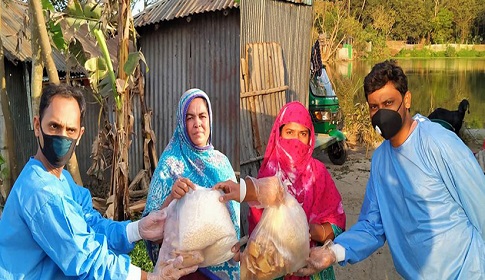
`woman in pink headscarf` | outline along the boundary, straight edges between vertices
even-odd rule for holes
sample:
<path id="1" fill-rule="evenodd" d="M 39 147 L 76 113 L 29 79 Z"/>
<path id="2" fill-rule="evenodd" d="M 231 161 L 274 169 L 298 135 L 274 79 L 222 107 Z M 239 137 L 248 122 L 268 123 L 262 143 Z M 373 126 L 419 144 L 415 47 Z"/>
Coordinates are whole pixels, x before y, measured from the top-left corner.
<path id="1" fill-rule="evenodd" d="M 306 213 L 310 228 L 311 240 L 310 244 L 312 247 L 329 239 L 333 239 L 345 229 L 346 217 L 342 205 L 341 197 L 330 174 L 323 163 L 313 158 L 312 155 L 315 144 L 315 136 L 312 121 L 308 111 L 301 103 L 295 101 L 287 104 L 280 110 L 272 129 L 262 164 L 258 174 L 258 178 L 273 176 L 280 170 L 284 179 L 290 180 L 291 185 L 288 189 L 289 193 L 296 198 Z M 283 279 L 335 279 L 333 268 L 329 268 L 310 277 L 287 276 Z M 261 218 L 263 209 L 251 207 L 248 216 L 250 234 Z"/>

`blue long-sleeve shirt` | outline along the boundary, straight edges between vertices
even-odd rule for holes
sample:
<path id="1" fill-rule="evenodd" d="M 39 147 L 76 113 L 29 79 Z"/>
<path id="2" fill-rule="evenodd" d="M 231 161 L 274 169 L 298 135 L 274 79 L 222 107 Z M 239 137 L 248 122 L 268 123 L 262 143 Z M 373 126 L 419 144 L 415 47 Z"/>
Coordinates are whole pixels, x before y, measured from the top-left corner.
<path id="1" fill-rule="evenodd" d="M 455 134 L 417 114 L 418 125 L 404 143 L 398 147 L 392 147 L 389 141 L 385 141 L 374 153 L 371 166 L 371 173 L 358 222 L 347 231 L 337 237 L 334 242 L 345 248 L 345 259 L 341 264 L 358 262 L 366 258 L 387 241 L 398 273 L 407 279 L 483 279 L 485 275 L 485 177 L 472 153 Z"/>
<path id="2" fill-rule="evenodd" d="M 74 180 L 65 169 L 59 178 L 46 171 L 40 161 L 31 158 L 22 171 L 15 183 L 8 197 L 0 222 L 0 279 L 70 279 L 126 279 L 130 263 L 130 259 L 127 253 L 133 249 L 134 244 L 128 241 L 126 231 L 127 222 L 116 222 L 102 217 L 92 206 L 91 196 L 88 190 L 75 184 Z"/>

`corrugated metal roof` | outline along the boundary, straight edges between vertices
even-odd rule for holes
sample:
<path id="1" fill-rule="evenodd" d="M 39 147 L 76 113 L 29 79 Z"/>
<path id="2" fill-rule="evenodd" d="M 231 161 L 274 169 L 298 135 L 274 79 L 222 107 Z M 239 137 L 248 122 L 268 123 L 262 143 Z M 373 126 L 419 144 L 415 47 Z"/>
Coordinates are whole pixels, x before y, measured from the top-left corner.
<path id="1" fill-rule="evenodd" d="M 239 7 L 239 4 L 232 0 L 160 0 L 160 1 L 147 8 L 143 11 L 136 15 L 134 21 L 135 27 L 138 27 L 153 24 L 162 21 L 169 21 L 178 18 L 182 18 L 191 15 Z"/>
<path id="2" fill-rule="evenodd" d="M 313 4 L 313 0 L 280 0 L 283 1 L 290 2 L 298 4 L 303 4 L 311 6 Z"/>
<path id="3" fill-rule="evenodd" d="M 28 20 L 28 4 L 20 1 L 13 0 L 6 3 L 1 0 L 2 10 L 2 17 L 1 21 L 2 27 L 2 41 L 5 52 L 4 53 L 7 59 L 14 63 L 19 61 L 23 62 L 27 61 L 31 61 L 32 54 L 31 43 L 31 32 Z M 99 48 L 96 45 L 95 39 L 87 35 L 87 31 L 82 31 L 84 35 L 76 37 L 81 41 L 86 53 L 91 56 L 100 56 Z M 58 71 L 62 71 L 66 72 L 67 68 L 66 58 L 64 55 L 53 48 L 52 51 L 52 57 Z M 117 39 L 107 41 L 108 48 L 112 56 L 112 60 L 115 65 L 117 64 L 116 58 L 117 44 Z M 71 71 L 80 72 L 85 72 L 82 68 L 69 65 Z"/>
<path id="4" fill-rule="evenodd" d="M 28 15 L 28 7 L 27 3 L 13 1 L 6 4 L 1 0 L 2 10 L 2 17 L 1 21 L 2 27 L 2 41 L 6 57 L 12 61 L 17 60 L 24 61 L 31 57 L 32 53 L 30 45 L 30 30 L 25 30 L 29 28 L 24 28 L 23 23 Z M 25 33 L 25 37 L 21 34 Z"/>

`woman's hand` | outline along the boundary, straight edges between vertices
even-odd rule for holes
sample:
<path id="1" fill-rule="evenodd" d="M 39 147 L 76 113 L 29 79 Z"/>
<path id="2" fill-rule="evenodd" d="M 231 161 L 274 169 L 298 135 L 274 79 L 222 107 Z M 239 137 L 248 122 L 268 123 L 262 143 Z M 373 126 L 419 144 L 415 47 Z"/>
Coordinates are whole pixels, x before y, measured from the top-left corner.
<path id="1" fill-rule="evenodd" d="M 171 195 L 173 199 L 179 199 L 183 197 L 191 189 L 195 190 L 195 185 L 188 178 L 184 178 L 180 177 L 182 178 L 177 179 L 173 185 L 172 188 Z"/>
<path id="2" fill-rule="evenodd" d="M 233 259 L 234 261 L 239 262 L 240 260 L 240 247 L 244 245 L 248 242 L 249 236 L 246 235 L 237 242 L 231 249 L 232 252 L 236 254 L 234 255 Z"/>
<path id="3" fill-rule="evenodd" d="M 311 223 L 309 224 L 310 232 L 311 239 L 315 241 L 323 244 L 327 239 L 333 240 L 335 236 L 334 235 L 332 227 L 330 223 L 326 222 L 322 223 L 324 224 L 315 224 Z"/>
<path id="4" fill-rule="evenodd" d="M 231 252 L 235 254 L 233 258 L 234 261 L 239 262 L 240 260 L 240 246 L 241 246 L 240 242 L 238 242 L 231 248 Z"/>

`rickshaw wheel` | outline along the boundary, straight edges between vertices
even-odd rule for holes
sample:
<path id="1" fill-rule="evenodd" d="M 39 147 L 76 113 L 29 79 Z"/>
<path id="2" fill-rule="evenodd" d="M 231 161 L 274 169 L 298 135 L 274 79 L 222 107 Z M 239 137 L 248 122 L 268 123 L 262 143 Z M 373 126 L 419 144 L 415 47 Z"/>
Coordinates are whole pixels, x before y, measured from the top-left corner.
<path id="1" fill-rule="evenodd" d="M 345 162 L 347 158 L 347 150 L 345 141 L 340 141 L 336 143 L 331 145 L 327 148 L 327 152 L 330 160 L 333 164 L 338 165 L 343 165 Z"/>

